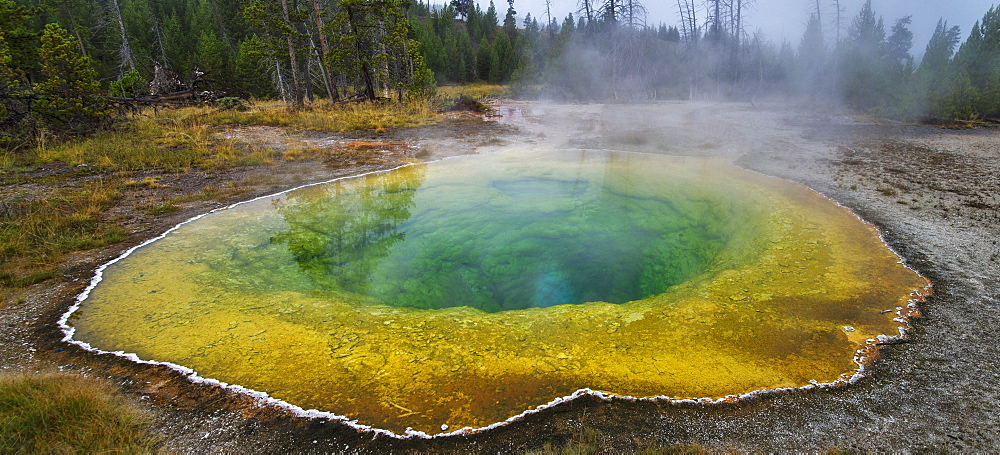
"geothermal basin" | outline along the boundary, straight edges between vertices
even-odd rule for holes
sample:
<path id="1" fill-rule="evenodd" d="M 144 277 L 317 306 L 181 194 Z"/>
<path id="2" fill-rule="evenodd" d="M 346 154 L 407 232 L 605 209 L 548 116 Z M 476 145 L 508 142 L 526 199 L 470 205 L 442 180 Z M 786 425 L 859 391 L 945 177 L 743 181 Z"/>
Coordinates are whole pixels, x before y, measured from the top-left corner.
<path id="1" fill-rule="evenodd" d="M 913 303 L 929 285 L 884 245 L 875 229 L 835 203 L 802 186 L 739 169 L 722 160 L 603 151 L 538 149 L 459 157 L 310 186 L 240 204 L 193 219 L 106 265 L 63 320 L 68 338 L 87 348 L 173 365 L 180 370 L 259 392 L 296 409 L 315 409 L 359 427 L 406 435 L 426 435 L 493 425 L 584 390 L 613 396 L 664 399 L 726 399 L 762 390 L 846 383 L 856 378 L 877 341 L 900 335 Z"/>

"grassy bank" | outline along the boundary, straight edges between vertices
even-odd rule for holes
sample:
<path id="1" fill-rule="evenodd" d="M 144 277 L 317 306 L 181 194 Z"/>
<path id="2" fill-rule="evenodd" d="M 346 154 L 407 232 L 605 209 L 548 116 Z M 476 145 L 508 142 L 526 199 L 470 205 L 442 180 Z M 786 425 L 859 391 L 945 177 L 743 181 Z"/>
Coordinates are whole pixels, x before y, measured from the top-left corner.
<path id="1" fill-rule="evenodd" d="M 436 93 L 438 98 L 444 102 L 447 102 L 463 96 L 475 99 L 487 97 L 501 97 L 508 96 L 510 91 L 509 86 L 493 84 L 478 83 L 476 84 L 452 85 L 438 87 Z"/>
<path id="2" fill-rule="evenodd" d="M 220 137 L 214 134 L 219 128 L 239 126 L 265 126 L 284 127 L 294 131 L 318 131 L 334 133 L 383 133 L 391 129 L 422 125 L 435 121 L 434 107 L 429 101 L 417 101 L 404 104 L 378 103 L 337 104 L 319 103 L 308 108 L 292 109 L 283 104 L 274 102 L 259 102 L 243 110 L 227 109 L 207 105 L 145 112 L 109 131 L 101 132 L 86 138 L 53 143 L 45 137 L 39 138 L 37 148 L 0 158 L 0 171 L 59 162 L 74 166 L 92 166 L 104 171 L 123 171 L 145 169 L 185 170 L 194 167 L 221 168 L 270 162 L 273 157 L 268 151 L 240 146 L 233 140 Z"/>
<path id="3" fill-rule="evenodd" d="M 50 265 L 60 261 L 64 253 L 98 247 L 125 240 L 128 232 L 115 223 L 103 223 L 104 212 L 111 208 L 121 196 L 121 185 L 117 181 L 99 179 L 76 187 L 55 189 L 42 197 L 3 201 L 4 215 L 0 222 L 0 253 L 3 257 L 0 275 L 0 286 L 21 288 L 54 276 L 55 272 Z"/>
<path id="4" fill-rule="evenodd" d="M 114 393 L 109 385 L 99 381 L 76 376 L 60 374 L 56 375 L 16 376 L 0 376 L 0 453 L 153 453 L 159 445 L 159 438 L 150 432 L 148 420 L 139 410 Z"/>

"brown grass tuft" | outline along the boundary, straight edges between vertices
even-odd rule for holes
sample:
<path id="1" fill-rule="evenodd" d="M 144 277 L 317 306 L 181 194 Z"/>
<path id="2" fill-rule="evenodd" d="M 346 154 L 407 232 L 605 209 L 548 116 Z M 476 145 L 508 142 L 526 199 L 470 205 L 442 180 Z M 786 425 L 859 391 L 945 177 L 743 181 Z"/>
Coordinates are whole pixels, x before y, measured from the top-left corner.
<path id="1" fill-rule="evenodd" d="M 0 376 L 0 453 L 155 453 L 160 439 L 150 433 L 148 420 L 139 411 L 113 392 L 106 383 L 64 373 L 30 376 Z"/>

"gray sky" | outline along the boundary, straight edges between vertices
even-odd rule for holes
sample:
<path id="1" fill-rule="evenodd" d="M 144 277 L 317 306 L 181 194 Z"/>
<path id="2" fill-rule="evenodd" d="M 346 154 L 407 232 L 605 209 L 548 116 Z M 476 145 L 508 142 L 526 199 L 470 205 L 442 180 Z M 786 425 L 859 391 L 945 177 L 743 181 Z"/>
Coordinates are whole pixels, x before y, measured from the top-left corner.
<path id="1" fill-rule="evenodd" d="M 944 18 L 950 26 L 957 25 L 961 27 L 963 41 L 967 38 L 973 24 L 983 16 L 990 7 L 998 4 L 998 0 L 872 0 L 873 10 L 885 19 L 887 33 L 898 18 L 908 15 L 913 15 L 910 29 L 914 34 L 914 45 L 911 53 L 921 56 L 939 19 Z M 810 13 L 815 11 L 816 0 L 756 0 L 747 19 L 747 31 L 751 33 L 760 28 L 771 41 L 779 44 L 786 39 L 796 47 L 800 40 Z M 646 23 L 678 25 L 677 0 L 643 0 L 649 14 Z M 545 0 L 515 0 L 514 6 L 519 15 L 519 25 L 525 14 L 529 13 L 543 22 L 545 18 Z M 841 0 L 843 34 L 859 11 L 865 0 Z M 552 15 L 561 23 L 568 13 L 578 10 L 579 0 L 551 0 Z M 835 33 L 833 0 L 820 0 L 824 24 L 831 41 Z M 495 0 L 501 21 L 507 8 L 506 0 Z M 489 6 L 489 0 L 478 0 L 484 10 Z"/>

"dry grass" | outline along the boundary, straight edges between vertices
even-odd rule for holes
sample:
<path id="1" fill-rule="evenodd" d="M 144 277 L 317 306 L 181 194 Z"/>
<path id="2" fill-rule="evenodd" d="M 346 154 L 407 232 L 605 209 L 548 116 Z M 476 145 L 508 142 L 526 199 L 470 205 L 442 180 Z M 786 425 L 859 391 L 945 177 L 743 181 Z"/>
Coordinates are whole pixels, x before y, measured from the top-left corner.
<path id="1" fill-rule="evenodd" d="M 150 433 L 148 421 L 139 411 L 113 392 L 109 386 L 96 380 L 62 374 L 28 376 L 0 376 L 0 453 L 151 453 L 157 450 L 159 439 Z"/>
<path id="2" fill-rule="evenodd" d="M 464 95 L 474 99 L 478 99 L 489 96 L 496 97 L 503 97 L 509 95 L 509 86 L 480 83 L 476 84 L 455 85 L 438 87 L 437 92 L 437 97 L 445 99 L 454 99 Z"/>
<path id="3" fill-rule="evenodd" d="M 74 166 L 85 165 L 103 171 L 129 171 L 155 169 L 182 171 L 195 167 L 212 168 L 222 168 L 241 165 L 266 163 L 272 158 L 266 151 L 238 149 L 233 140 L 217 137 L 211 125 L 200 122 L 196 108 L 178 110 L 169 115 L 138 118 L 115 131 L 102 132 L 89 137 L 35 150 L 35 164 L 61 162 Z"/>
<path id="4" fill-rule="evenodd" d="M 405 103 L 364 103 L 332 104 L 322 101 L 313 105 L 298 109 L 294 109 L 282 104 L 257 103 L 249 109 L 244 111 L 203 108 L 201 115 L 206 123 L 226 125 L 261 125 L 287 127 L 297 130 L 336 132 L 362 132 L 383 133 L 390 129 L 423 125 L 437 121 L 430 101 L 413 101 Z"/>
<path id="5" fill-rule="evenodd" d="M 104 212 L 114 205 L 121 195 L 118 183 L 99 180 L 77 188 L 67 188 L 41 199 L 4 201 L 0 221 L 0 296 L 0 302 L 10 300 L 12 289 L 27 286 L 54 276 L 53 265 L 62 260 L 66 253 L 100 247 L 125 240 L 128 234 L 119 224 L 104 219 Z"/>
<path id="6" fill-rule="evenodd" d="M 0 157 L 0 170 L 11 170 L 20 165 L 39 165 L 55 162 L 63 162 L 72 166 L 86 165 L 104 171 L 125 171 L 151 169 L 184 170 L 196 167 L 219 169 L 235 166 L 265 164 L 272 162 L 276 156 L 272 150 L 242 146 L 233 139 L 221 137 L 216 133 L 220 126 L 261 125 L 283 127 L 304 131 L 383 133 L 390 129 L 423 125 L 437 121 L 433 106 L 429 101 L 414 101 L 406 103 L 366 103 L 332 104 L 323 101 L 302 109 L 293 109 L 283 104 L 261 102 L 244 111 L 219 109 L 213 106 L 204 106 L 169 109 L 137 117 L 115 130 L 102 132 L 88 137 L 59 143 L 45 137 L 39 137 L 37 148 L 18 155 L 7 153 Z"/>

